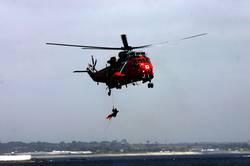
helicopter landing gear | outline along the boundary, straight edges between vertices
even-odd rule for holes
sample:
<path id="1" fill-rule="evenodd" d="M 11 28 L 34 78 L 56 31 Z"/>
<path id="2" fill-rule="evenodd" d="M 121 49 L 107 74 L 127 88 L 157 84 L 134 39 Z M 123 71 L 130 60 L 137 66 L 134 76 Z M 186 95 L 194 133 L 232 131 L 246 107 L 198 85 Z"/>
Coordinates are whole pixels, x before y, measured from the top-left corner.
<path id="1" fill-rule="evenodd" d="M 148 88 L 153 88 L 154 86 L 154 84 L 150 82 L 149 84 L 148 82 Z"/>
<path id="2" fill-rule="evenodd" d="M 109 88 L 108 96 L 112 95 L 111 94 L 111 90 Z"/>
<path id="3" fill-rule="evenodd" d="M 122 86 L 118 81 L 117 83 L 117 87 L 115 88 L 120 89 L 122 88 Z"/>

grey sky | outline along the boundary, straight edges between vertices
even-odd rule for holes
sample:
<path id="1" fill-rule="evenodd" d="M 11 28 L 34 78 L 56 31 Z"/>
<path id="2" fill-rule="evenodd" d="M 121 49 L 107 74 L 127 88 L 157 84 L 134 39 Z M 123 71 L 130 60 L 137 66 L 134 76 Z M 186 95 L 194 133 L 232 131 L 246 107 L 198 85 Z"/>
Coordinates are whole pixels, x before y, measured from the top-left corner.
<path id="1" fill-rule="evenodd" d="M 0 75 L 0 141 L 20 140 L 25 141 L 50 141 L 54 142 L 78 140 L 83 141 L 93 141 L 110 140 L 126 138 L 132 142 L 143 142 L 147 140 L 163 142 L 226 141 L 246 141 L 250 140 L 249 128 L 250 124 L 250 46 L 250 1 L 244 0 L 237 1 L 219 0 L 204 1 L 192 0 L 188 1 L 180 0 L 175 1 L 153 0 L 124 1 L 110 0 L 105 1 L 91 0 L 82 1 L 78 0 L 33 1 L 1 0 L 0 5 L 0 42 L 1 46 Z M 108 58 L 118 53 L 114 51 L 108 51 L 82 50 L 78 48 L 68 48 L 44 45 L 48 42 L 57 42 L 79 44 L 114 46 L 121 46 L 120 34 L 126 32 L 129 44 L 134 45 L 146 44 L 168 40 L 173 41 L 190 35 L 207 32 L 208 36 L 181 42 L 173 42 L 167 45 L 145 49 L 155 66 L 155 88 L 149 89 L 144 85 L 113 91 L 114 97 L 108 97 L 105 85 L 97 85 L 85 74 L 72 74 L 73 70 L 86 68 L 92 54 L 98 59 L 97 68 L 104 67 Z M 112 110 L 112 99 L 120 111 L 119 116 L 110 123 L 105 120 L 105 116 Z"/>

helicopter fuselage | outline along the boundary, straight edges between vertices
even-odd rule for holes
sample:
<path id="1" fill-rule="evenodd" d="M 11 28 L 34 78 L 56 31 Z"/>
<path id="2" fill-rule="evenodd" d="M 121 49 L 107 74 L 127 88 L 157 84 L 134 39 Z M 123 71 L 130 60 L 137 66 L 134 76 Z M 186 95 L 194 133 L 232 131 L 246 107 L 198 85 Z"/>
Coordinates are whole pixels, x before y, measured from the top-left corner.
<path id="1" fill-rule="evenodd" d="M 153 70 L 153 66 L 150 60 L 145 54 L 144 52 L 129 52 L 131 53 L 123 54 L 119 54 L 119 58 L 117 61 L 115 57 L 111 57 L 109 61 L 108 60 L 109 66 L 106 67 L 98 71 L 96 70 L 91 69 L 91 67 L 87 67 L 87 71 L 91 78 L 98 83 L 105 83 L 108 87 L 110 89 L 114 88 L 121 89 L 123 85 L 127 86 L 128 84 L 133 83 L 132 84 L 139 81 L 142 81 L 142 83 L 149 82 L 153 79 L 154 75 Z"/>

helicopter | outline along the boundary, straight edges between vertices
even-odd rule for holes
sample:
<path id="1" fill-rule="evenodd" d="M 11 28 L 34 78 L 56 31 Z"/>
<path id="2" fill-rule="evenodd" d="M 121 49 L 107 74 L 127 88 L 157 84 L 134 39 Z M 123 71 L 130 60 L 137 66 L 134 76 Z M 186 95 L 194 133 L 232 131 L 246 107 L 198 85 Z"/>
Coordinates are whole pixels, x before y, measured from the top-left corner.
<path id="1" fill-rule="evenodd" d="M 134 47 L 129 45 L 128 43 L 126 34 L 121 34 L 121 38 L 123 45 L 122 47 L 106 47 L 100 46 L 78 45 L 73 44 L 53 43 L 45 43 L 51 45 L 63 46 L 74 47 L 78 47 L 84 49 L 112 50 L 121 50 L 118 54 L 118 58 L 115 56 L 110 57 L 105 68 L 98 70 L 95 68 L 97 63 L 97 59 L 94 59 L 93 54 L 91 57 L 92 64 L 88 64 L 87 70 L 77 70 L 73 73 L 88 73 L 91 78 L 94 81 L 98 83 L 96 84 L 103 83 L 107 85 L 108 92 L 108 96 L 112 95 L 111 94 L 111 89 L 115 88 L 120 90 L 123 86 L 127 87 L 128 84 L 136 85 L 137 82 L 147 83 L 148 88 L 153 88 L 154 84 L 152 82 L 153 77 L 154 79 L 153 65 L 148 57 L 144 51 L 134 51 L 138 49 L 169 43 L 168 41 L 152 44 L 143 45 Z M 207 33 L 200 34 L 194 35 L 180 39 L 180 40 L 184 40 L 206 35 Z"/>

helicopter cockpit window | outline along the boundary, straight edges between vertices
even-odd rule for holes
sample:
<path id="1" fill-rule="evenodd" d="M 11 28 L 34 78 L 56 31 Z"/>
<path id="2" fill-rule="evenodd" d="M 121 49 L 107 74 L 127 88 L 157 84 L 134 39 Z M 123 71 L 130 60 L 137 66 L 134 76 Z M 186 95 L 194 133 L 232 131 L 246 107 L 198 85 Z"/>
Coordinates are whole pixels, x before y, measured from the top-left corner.
<path id="1" fill-rule="evenodd" d="M 145 52 L 131 52 L 128 54 L 132 57 L 134 57 L 145 56 Z"/>
<path id="2" fill-rule="evenodd" d="M 136 52 L 136 56 L 142 56 L 140 55 L 144 56 L 145 54 L 145 52 Z"/>
<path id="3" fill-rule="evenodd" d="M 135 52 L 130 52 L 129 54 L 131 57 L 135 57 L 136 56 Z"/>

